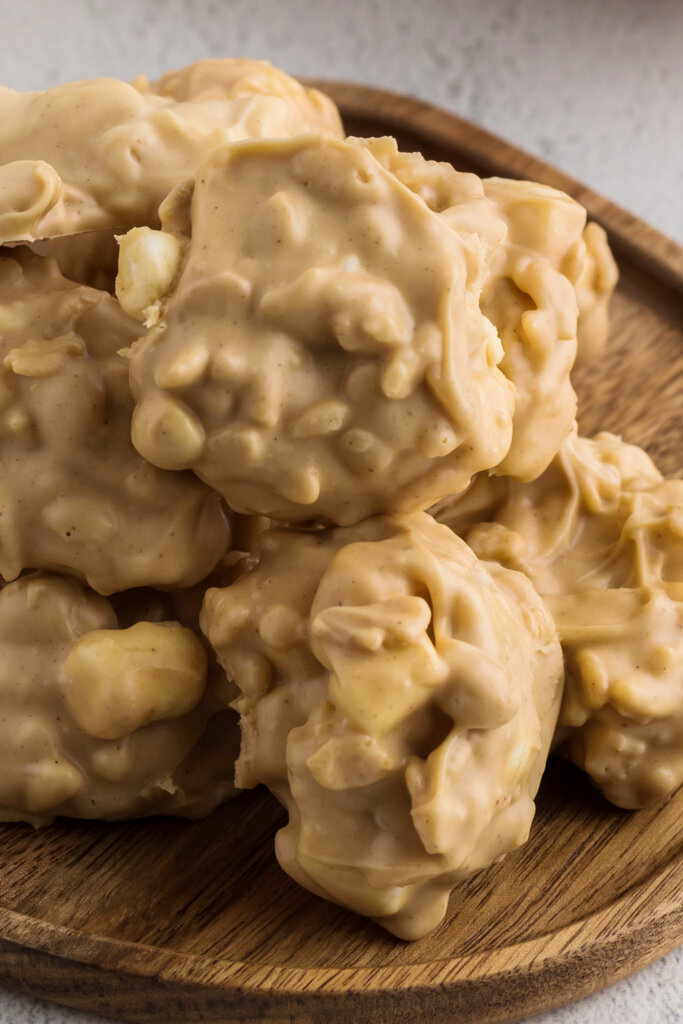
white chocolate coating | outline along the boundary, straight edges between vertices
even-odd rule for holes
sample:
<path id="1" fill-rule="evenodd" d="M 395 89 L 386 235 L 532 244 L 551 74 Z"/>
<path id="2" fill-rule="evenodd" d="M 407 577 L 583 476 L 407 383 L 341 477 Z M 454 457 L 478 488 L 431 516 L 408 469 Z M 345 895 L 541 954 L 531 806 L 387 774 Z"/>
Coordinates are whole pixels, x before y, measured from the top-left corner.
<path id="1" fill-rule="evenodd" d="M 464 241 L 364 148 L 325 136 L 304 136 L 290 140 L 241 143 L 218 152 L 201 168 L 192 193 L 181 188 L 162 205 L 163 246 L 154 231 L 123 241 L 117 293 L 125 309 L 145 317 L 152 330 L 132 349 L 131 380 L 138 402 L 133 423 L 133 442 L 144 456 L 163 468 L 190 468 L 221 492 L 234 510 L 292 521 L 320 519 L 349 525 L 379 511 L 413 511 L 464 488 L 475 471 L 499 464 L 510 444 L 513 389 L 496 367 L 502 353 L 496 332 L 478 309 L 478 281 L 470 272 L 471 258 Z"/>
<path id="2" fill-rule="evenodd" d="M 234 793 L 233 764 L 237 746 L 236 718 L 226 705 L 232 693 L 221 673 L 211 663 L 197 633 L 175 621 L 141 621 L 122 629 L 111 603 L 74 580 L 43 573 L 24 577 L 0 590 L 0 820 L 24 820 L 40 826 L 56 816 L 117 819 L 153 814 L 203 815 Z M 167 613 L 174 614 L 170 599 L 157 595 Z"/>
<path id="3" fill-rule="evenodd" d="M 241 689 L 242 744 L 235 774 L 239 786 L 265 782 L 289 809 L 289 825 L 278 834 L 275 848 L 282 867 L 308 889 L 374 918 L 401 938 L 418 938 L 440 923 L 453 885 L 526 841 L 534 809 L 533 804 L 558 711 L 561 692 L 561 655 L 553 621 L 525 576 L 478 561 L 466 545 L 424 513 L 375 518 L 353 528 L 305 533 L 275 529 L 261 538 L 261 561 L 229 588 L 207 591 L 201 622 L 227 673 Z"/>
<path id="4" fill-rule="evenodd" d="M 477 481 L 460 509 L 458 501 L 437 515 L 465 537 L 481 557 L 494 558 L 527 574 L 545 598 L 557 622 L 566 661 L 566 687 L 556 740 L 564 752 L 589 773 L 610 801 L 622 807 L 637 808 L 667 797 L 683 783 L 683 480 L 664 480 L 645 452 L 609 434 L 600 434 L 592 441 L 573 434 L 566 441 L 550 468 L 535 483 L 524 485 L 509 480 Z M 474 518 L 493 520 L 472 526 Z"/>
<path id="5" fill-rule="evenodd" d="M 79 575 L 100 593 L 108 594 L 138 586 L 185 587 L 204 579 L 223 555 L 229 543 L 229 528 L 221 499 L 190 474 L 171 474 L 146 463 L 133 448 L 130 438 L 133 403 L 129 392 L 127 363 L 117 352 L 132 343 L 139 330 L 110 295 L 67 281 L 55 264 L 18 248 L 0 259 L 0 482 L 2 513 L 0 517 L 0 576 L 12 581 L 23 569 L 47 569 Z"/>

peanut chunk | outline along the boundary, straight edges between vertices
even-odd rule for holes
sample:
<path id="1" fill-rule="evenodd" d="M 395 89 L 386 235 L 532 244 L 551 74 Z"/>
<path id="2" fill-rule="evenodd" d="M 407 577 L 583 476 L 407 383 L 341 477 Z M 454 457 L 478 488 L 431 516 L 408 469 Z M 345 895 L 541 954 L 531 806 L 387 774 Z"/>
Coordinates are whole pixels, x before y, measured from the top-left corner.
<path id="1" fill-rule="evenodd" d="M 200 701 L 205 686 L 207 662 L 206 652 L 194 633 L 176 623 L 154 623 L 140 622 L 124 630 L 99 630 L 88 633 L 73 647 L 66 661 L 67 684 L 65 690 L 67 702 L 75 719 L 89 735 L 102 739 L 119 739 L 152 722 L 176 718 L 191 711 Z"/>
<path id="2" fill-rule="evenodd" d="M 120 254 L 119 270 L 116 281 L 116 295 L 123 309 L 131 316 L 150 325 L 158 314 L 158 302 L 170 291 L 179 271 L 185 246 L 178 237 L 169 233 L 142 227 L 133 229 L 119 238 Z"/>
<path id="3" fill-rule="evenodd" d="M 198 615 L 205 588 L 201 586 L 172 595 L 148 590 L 128 591 L 109 601 L 75 580 L 48 573 L 30 574 L 0 588 L 0 821 L 24 820 L 42 826 L 58 815 L 116 820 L 157 814 L 204 815 L 234 793 L 234 762 L 238 745 L 237 715 L 229 708 L 236 692 L 207 651 L 198 629 Z"/>

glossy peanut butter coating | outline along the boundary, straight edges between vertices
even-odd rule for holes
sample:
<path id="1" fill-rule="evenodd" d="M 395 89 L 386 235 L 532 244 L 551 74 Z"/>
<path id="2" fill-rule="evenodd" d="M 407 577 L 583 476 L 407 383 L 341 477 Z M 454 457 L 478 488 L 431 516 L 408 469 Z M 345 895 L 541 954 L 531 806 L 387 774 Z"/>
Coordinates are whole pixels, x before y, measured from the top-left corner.
<path id="1" fill-rule="evenodd" d="M 139 88 L 111 78 L 63 84 L 43 92 L 20 93 L 0 87 L 0 242 L 50 238 L 101 229 L 125 230 L 136 225 L 158 224 L 158 206 L 174 186 L 193 176 L 204 159 L 223 143 L 245 138 L 284 137 L 308 130 L 340 132 L 339 119 L 333 104 L 309 93 L 282 73 L 261 74 L 261 88 L 240 87 L 240 81 L 248 80 L 253 62 L 243 62 L 238 72 L 227 71 L 231 87 L 211 91 L 207 99 L 191 86 L 198 75 L 219 82 L 222 62 L 211 62 L 211 69 L 203 72 L 201 65 L 175 74 L 175 81 L 185 82 L 180 100 L 174 98 L 171 82 L 159 83 L 167 95 L 155 95 L 141 79 Z"/>
<path id="2" fill-rule="evenodd" d="M 65 280 L 54 262 L 14 248 L 0 258 L 0 576 L 12 581 L 24 569 L 47 569 L 74 574 L 104 595 L 138 586 L 186 587 L 209 574 L 229 545 L 229 527 L 221 498 L 190 474 L 167 473 L 144 461 L 133 448 L 130 437 L 133 402 L 129 390 L 127 361 L 117 353 L 132 342 L 140 330 L 108 294 Z"/>
<path id="3" fill-rule="evenodd" d="M 545 469 L 572 425 L 576 411 L 576 397 L 569 376 L 576 357 L 578 309 L 574 286 L 579 277 L 586 252 L 582 237 L 586 210 L 563 193 L 534 182 L 489 179 L 484 182 L 485 193 L 503 217 L 507 230 L 505 240 L 492 256 L 490 272 L 482 296 L 482 310 L 497 327 L 505 352 L 500 368 L 515 385 L 515 414 L 512 446 L 495 473 L 525 480 L 534 479 Z"/>
<path id="4" fill-rule="evenodd" d="M 607 334 L 607 304 L 617 278 L 604 231 L 594 224 L 584 230 L 586 211 L 566 194 L 538 183 L 497 178 L 481 179 L 474 174 L 458 172 L 449 164 L 426 160 L 418 153 L 400 153 L 393 139 L 357 139 L 357 144 L 365 147 L 458 233 L 468 247 L 470 274 L 479 277 L 480 308 L 499 333 L 504 354 L 499 368 L 515 387 L 512 445 L 495 472 L 527 480 L 537 477 L 547 466 L 572 426 L 576 410 L 576 397 L 569 377 L 577 353 L 577 315 L 584 348 L 598 352 Z"/>
<path id="5" fill-rule="evenodd" d="M 211 661 L 197 632 L 177 621 L 171 599 L 157 594 L 156 606 L 164 609 L 159 621 L 136 620 L 123 629 L 110 602 L 74 580 L 50 574 L 34 574 L 22 578 L 0 590 L 0 820 L 24 820 L 40 826 L 58 815 L 114 819 L 156 814 L 203 815 L 234 792 L 233 764 L 236 747 L 236 716 L 226 707 L 232 691 Z"/>
<path id="6" fill-rule="evenodd" d="M 579 312 L 577 340 L 578 344 L 577 361 L 580 365 L 592 362 L 600 356 L 606 345 L 609 333 L 609 305 L 619 277 L 617 264 L 611 252 L 605 230 L 595 222 L 589 222 L 583 233 L 586 251 L 583 269 L 575 287 Z"/>
<path id="7" fill-rule="evenodd" d="M 290 823 L 277 835 L 276 852 L 283 868 L 308 889 L 374 918 L 401 938 L 418 938 L 442 919 L 454 884 L 525 842 L 534 812 L 534 800 L 559 708 L 562 669 L 560 649 L 553 621 L 526 576 L 478 560 L 465 544 L 426 514 L 373 518 L 356 527 L 327 531 L 274 530 L 261 536 L 261 561 L 230 587 L 207 592 L 201 622 L 227 673 L 241 690 L 242 742 L 235 780 L 240 787 L 265 782 L 287 806 Z"/>
<path id="8" fill-rule="evenodd" d="M 477 481 L 464 500 L 438 515 L 466 537 L 480 557 L 496 558 L 528 575 L 545 598 L 557 622 L 566 660 L 566 687 L 556 742 L 578 765 L 586 770 L 611 801 L 626 808 L 641 807 L 670 795 L 683 781 L 683 481 L 664 480 L 645 452 L 607 433 L 590 440 L 571 434 L 546 474 L 527 486 L 507 480 Z"/>
<path id="9" fill-rule="evenodd" d="M 287 134 L 292 135 L 309 131 L 327 132 L 342 138 L 343 130 L 339 112 L 331 99 L 317 90 L 304 87 L 301 83 L 266 61 L 260 61 L 244 58 L 203 59 L 178 70 L 166 72 L 159 80 L 150 84 L 142 75 L 132 83 L 142 92 L 149 92 L 181 102 L 221 100 L 234 101 L 264 96 L 280 98 L 286 105 L 288 111 Z"/>
<path id="10" fill-rule="evenodd" d="M 192 189 L 174 192 L 162 207 L 163 232 L 135 231 L 122 240 L 117 293 L 125 309 L 145 318 L 151 329 L 132 349 L 131 382 L 137 401 L 132 437 L 139 452 L 159 466 L 191 469 L 222 493 L 235 510 L 292 521 L 318 519 L 349 525 L 379 511 L 412 511 L 463 489 L 475 471 L 498 464 L 509 448 L 514 390 L 496 366 L 503 353 L 495 330 L 478 309 L 478 275 L 465 242 L 363 147 L 324 136 L 304 136 L 292 140 L 249 142 L 223 148 L 203 165 Z"/>

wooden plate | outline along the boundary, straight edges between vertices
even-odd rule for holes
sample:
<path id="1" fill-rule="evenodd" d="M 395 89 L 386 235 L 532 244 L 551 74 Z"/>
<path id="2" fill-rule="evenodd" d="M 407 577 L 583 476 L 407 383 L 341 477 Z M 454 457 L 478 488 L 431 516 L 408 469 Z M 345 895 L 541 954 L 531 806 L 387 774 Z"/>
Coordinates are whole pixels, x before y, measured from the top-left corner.
<path id="1" fill-rule="evenodd" d="M 274 862 L 271 840 L 283 814 L 265 794 L 246 794 L 201 823 L 164 820 L 115 825 L 62 822 L 38 833 L 23 825 L 0 826 L 0 982 L 26 993 L 126 1020 L 159 1024 L 252 1021 L 340 1024 L 364 1022 L 507 1022 L 573 1000 L 633 972 L 683 941 L 683 859 L 680 827 L 683 791 L 659 809 L 628 814 L 608 805 L 570 765 L 551 763 L 538 800 L 538 812 L 529 844 L 455 893 L 448 919 L 432 936 L 411 945 L 394 940 L 373 924 L 306 894 L 287 879 Z M 417 101 L 357 86 L 319 83 L 340 103 L 352 133 L 398 135 L 401 145 L 479 172 L 537 179 L 562 188 L 578 198 L 608 230 L 623 275 L 613 307 L 613 336 L 607 357 L 576 376 L 584 433 L 607 427 L 647 447 L 667 473 L 681 473 L 681 399 L 683 392 L 683 334 L 680 321 L 683 269 L 680 250 L 666 238 L 562 174 L 466 122 Z"/>

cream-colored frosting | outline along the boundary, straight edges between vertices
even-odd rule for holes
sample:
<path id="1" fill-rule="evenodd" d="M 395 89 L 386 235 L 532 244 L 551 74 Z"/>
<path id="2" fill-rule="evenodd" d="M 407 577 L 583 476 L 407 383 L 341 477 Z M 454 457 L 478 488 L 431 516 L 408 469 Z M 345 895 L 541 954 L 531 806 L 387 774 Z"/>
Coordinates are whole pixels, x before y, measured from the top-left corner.
<path id="1" fill-rule="evenodd" d="M 159 82 L 165 96 L 143 91 L 144 80 L 138 80 L 138 88 L 112 78 L 63 84 L 43 92 L 20 93 L 0 86 L 0 242 L 27 241 L 101 229 L 126 230 L 133 226 L 158 224 L 158 206 L 173 187 L 193 176 L 205 158 L 223 144 L 240 139 L 285 137 L 309 130 L 342 133 L 334 104 L 306 91 L 282 73 L 267 74 L 257 62 L 247 62 L 237 71 L 214 61 L 205 69 L 202 62 Z M 232 79 L 225 90 L 196 88 L 200 78 L 218 83 Z M 261 78 L 250 88 L 250 74 Z M 172 98 L 176 88 L 183 100 Z"/>
<path id="2" fill-rule="evenodd" d="M 48 569 L 68 572 L 86 579 L 95 590 L 106 594 L 138 586 L 186 587 L 206 577 L 224 553 L 229 543 L 228 523 L 220 497 L 190 474 L 167 473 L 145 462 L 132 447 L 130 436 L 133 403 L 129 392 L 127 363 L 117 352 L 135 339 L 139 329 L 110 295 L 66 281 L 54 263 L 17 248 L 7 257 L 0 257 L 0 539 L 0 575 L 10 581 L 25 569 Z"/>
<path id="3" fill-rule="evenodd" d="M 162 205 L 163 232 L 138 231 L 122 241 L 117 293 L 125 309 L 146 317 L 150 333 L 132 348 L 131 379 L 138 403 L 133 422 L 133 440 L 140 453 L 160 467 L 193 469 L 240 511 L 293 521 L 319 518 L 350 525 L 377 511 L 411 511 L 463 489 L 475 471 L 499 464 L 510 444 L 513 389 L 496 367 L 502 353 L 496 332 L 479 310 L 477 280 L 470 274 L 471 254 L 462 239 L 364 148 L 323 135 L 280 141 L 244 142 L 219 151 L 202 166 L 192 192 L 181 188 Z"/>
<path id="4" fill-rule="evenodd" d="M 394 139 L 356 139 L 358 145 L 368 147 L 382 164 L 418 195 L 464 239 L 471 253 L 470 272 L 480 277 L 480 307 L 498 331 L 505 352 L 499 368 L 515 386 L 515 407 L 511 448 L 495 472 L 527 480 L 536 478 L 548 465 L 573 424 L 577 401 L 569 378 L 577 350 L 577 300 L 583 317 L 581 331 L 587 346 L 591 337 L 596 345 L 607 328 L 607 302 L 616 281 L 610 269 L 611 254 L 603 230 L 591 224 L 582 235 L 586 211 L 566 194 L 538 183 L 497 178 L 479 179 L 476 175 L 456 171 L 450 164 L 426 160 L 418 153 L 400 153 Z"/>
<path id="5" fill-rule="evenodd" d="M 611 801 L 623 807 L 636 808 L 669 796 L 683 781 L 683 480 L 664 480 L 645 452 L 607 433 L 588 440 L 572 432 L 548 471 L 532 484 L 523 485 L 510 480 L 476 481 L 460 509 L 458 501 L 437 515 L 467 538 L 480 557 L 494 558 L 529 575 L 555 615 L 565 655 L 567 680 L 556 743 L 581 767 L 587 771 Z"/>
<path id="6" fill-rule="evenodd" d="M 601 226 L 594 222 L 589 222 L 582 235 L 587 249 L 583 269 L 575 287 L 579 313 L 577 340 L 578 344 L 577 363 L 584 364 L 596 360 L 605 348 L 609 332 L 609 305 L 619 277 L 617 264 L 611 252 L 606 232 Z"/>
<path id="7" fill-rule="evenodd" d="M 289 809 L 289 824 L 277 835 L 276 853 L 283 868 L 305 887 L 374 918 L 399 937 L 418 938 L 442 920 L 453 885 L 526 841 L 534 810 L 534 800 L 555 723 L 561 693 L 562 659 L 553 621 L 527 578 L 494 563 L 480 563 L 465 544 L 426 514 L 372 518 L 356 527 L 327 531 L 272 530 L 261 537 L 261 560 L 230 587 L 207 591 L 201 622 L 227 673 L 241 690 L 242 743 L 235 776 L 239 787 L 265 782 Z"/>
<path id="8" fill-rule="evenodd" d="M 237 744 L 236 716 L 226 706 L 233 692 L 194 631 L 176 621 L 171 597 L 155 596 L 166 614 L 161 621 L 138 621 L 122 629 L 111 603 L 76 581 L 54 575 L 41 573 L 23 577 L 0 590 L 0 820 L 24 820 L 40 826 L 58 815 L 115 819 L 153 814 L 203 815 L 234 793 L 233 765 Z"/>

